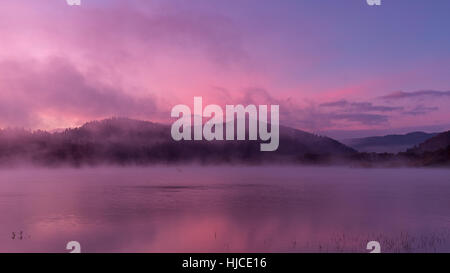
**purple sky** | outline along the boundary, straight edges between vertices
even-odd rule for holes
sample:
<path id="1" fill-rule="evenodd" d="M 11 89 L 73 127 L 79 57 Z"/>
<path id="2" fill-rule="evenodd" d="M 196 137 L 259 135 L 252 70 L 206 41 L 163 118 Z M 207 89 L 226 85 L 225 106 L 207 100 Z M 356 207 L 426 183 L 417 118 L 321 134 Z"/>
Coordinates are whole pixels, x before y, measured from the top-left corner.
<path id="1" fill-rule="evenodd" d="M 122 116 L 170 123 L 170 111 L 173 105 L 181 103 L 192 105 L 194 95 L 203 97 L 205 103 L 223 104 L 280 104 L 281 123 L 305 130 L 331 134 L 336 137 L 405 132 L 411 130 L 450 130 L 450 0 L 383 0 L 381 6 L 368 6 L 365 0 L 281 0 L 277 1 L 247 0 L 232 1 L 224 0 L 156 1 L 82 0 L 82 7 L 69 7 L 64 0 L 44 1 L 4 0 L 0 9 L 0 127 L 14 126 L 49 129 L 76 126 L 93 119 Z"/>

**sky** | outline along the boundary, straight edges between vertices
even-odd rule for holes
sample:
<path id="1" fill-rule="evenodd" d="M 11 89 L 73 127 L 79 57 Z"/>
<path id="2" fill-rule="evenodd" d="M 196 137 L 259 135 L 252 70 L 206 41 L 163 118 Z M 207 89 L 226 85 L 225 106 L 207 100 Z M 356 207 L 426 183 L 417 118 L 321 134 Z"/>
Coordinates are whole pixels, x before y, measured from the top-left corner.
<path id="1" fill-rule="evenodd" d="M 119 116 L 168 123 L 173 122 L 169 113 L 174 105 L 185 104 L 193 107 L 193 96 L 202 96 L 205 104 L 258 104 L 280 105 L 280 124 L 311 132 L 343 138 L 413 131 L 441 131 L 450 129 L 450 21 L 450 0 L 382 0 L 382 6 L 368 6 L 365 0 L 238 0 L 82 0 L 81 6 L 68 6 L 65 0 L 3 0 L 0 7 L 0 128 L 17 127 L 48 130 L 78 126 L 90 120 Z"/>

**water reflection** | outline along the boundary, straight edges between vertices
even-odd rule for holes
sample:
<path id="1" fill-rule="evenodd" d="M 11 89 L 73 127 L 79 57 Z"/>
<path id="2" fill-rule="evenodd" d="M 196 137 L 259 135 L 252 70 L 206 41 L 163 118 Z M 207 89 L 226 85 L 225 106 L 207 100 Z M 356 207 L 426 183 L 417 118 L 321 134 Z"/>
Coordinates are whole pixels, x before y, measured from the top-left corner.
<path id="1" fill-rule="evenodd" d="M 367 241 L 376 240 L 382 242 L 382 251 L 450 251 L 450 198 L 449 170 L 314 168 L 284 167 L 216 167 L 212 168 L 190 167 L 159 167 L 155 168 L 35 170 L 14 170 L 0 172 L 0 214 L 2 218 L 0 229 L 0 252 L 65 252 L 65 244 L 70 241 L 79 241 L 84 252 L 314 252 L 364 252 Z M 12 239 L 11 233 L 17 234 L 23 232 L 22 240 Z"/>

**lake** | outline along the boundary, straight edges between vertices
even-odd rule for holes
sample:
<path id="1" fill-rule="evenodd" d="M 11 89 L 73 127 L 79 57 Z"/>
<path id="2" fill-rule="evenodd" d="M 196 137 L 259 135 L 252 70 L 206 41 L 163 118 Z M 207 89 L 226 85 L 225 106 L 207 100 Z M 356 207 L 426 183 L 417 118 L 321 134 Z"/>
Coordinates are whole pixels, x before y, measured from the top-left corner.
<path id="1" fill-rule="evenodd" d="M 68 252 L 65 245 L 70 241 L 79 241 L 82 252 L 366 252 L 367 241 L 380 241 L 382 252 L 450 252 L 450 169 L 366 169 L 360 168 L 259 166 L 255 167 L 224 167 L 174 166 L 139 168 L 27 169 L 0 169 L 0 252 Z"/>

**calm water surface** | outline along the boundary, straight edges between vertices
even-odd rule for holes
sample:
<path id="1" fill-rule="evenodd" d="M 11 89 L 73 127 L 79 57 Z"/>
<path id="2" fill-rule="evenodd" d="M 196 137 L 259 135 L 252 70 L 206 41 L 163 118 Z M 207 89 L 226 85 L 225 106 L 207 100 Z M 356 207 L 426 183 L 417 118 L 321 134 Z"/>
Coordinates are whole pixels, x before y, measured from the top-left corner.
<path id="1" fill-rule="evenodd" d="M 450 170 L 430 169 L 362 169 L 338 168 L 270 167 L 153 167 L 140 168 L 52 169 L 31 169 L 0 170 L 0 252 L 66 252 L 65 247 L 68 241 L 80 241 L 83 252 L 317 252 L 366 252 L 367 241 L 379 240 L 383 251 L 390 252 L 426 251 L 431 252 L 450 252 Z"/>

